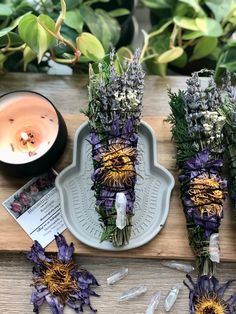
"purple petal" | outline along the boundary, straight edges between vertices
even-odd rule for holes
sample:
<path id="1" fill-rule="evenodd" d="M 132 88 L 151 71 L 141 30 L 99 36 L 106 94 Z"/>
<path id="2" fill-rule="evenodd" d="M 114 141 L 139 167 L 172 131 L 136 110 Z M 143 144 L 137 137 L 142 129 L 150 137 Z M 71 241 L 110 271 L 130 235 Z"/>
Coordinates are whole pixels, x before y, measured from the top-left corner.
<path id="1" fill-rule="evenodd" d="M 203 295 L 204 293 L 204 295 L 208 293 L 209 290 L 210 292 L 210 280 L 208 276 L 202 276 L 200 277 L 199 286 L 200 290 Z"/>
<path id="2" fill-rule="evenodd" d="M 75 302 L 74 302 L 70 300 L 66 302 L 66 306 L 67 305 L 71 308 L 77 313 L 80 313 L 81 311 L 81 307 L 78 307 Z"/>
<path id="3" fill-rule="evenodd" d="M 52 260 L 48 258 L 47 258 L 44 250 L 38 241 L 35 241 L 32 247 L 31 246 L 31 251 L 26 253 L 26 255 L 27 259 L 39 265 L 40 265 L 42 261 L 46 261 L 50 262 Z"/>
<path id="4" fill-rule="evenodd" d="M 34 307 L 33 310 L 35 313 L 39 313 L 39 308 L 43 303 L 47 294 L 49 293 L 48 290 L 44 290 L 46 291 L 40 292 L 37 291 L 32 293 L 31 298 L 31 302 L 32 302 Z"/>
<path id="5" fill-rule="evenodd" d="M 222 167 L 223 165 L 223 161 L 219 159 L 220 160 L 209 160 L 209 154 L 208 150 L 204 150 L 200 152 L 192 157 L 192 158 L 185 162 L 183 168 L 188 171 L 197 171 L 205 169 L 209 169 L 214 173 L 215 171 L 219 171 Z"/>
<path id="6" fill-rule="evenodd" d="M 72 256 L 74 252 L 74 246 L 72 242 L 68 247 L 68 245 L 63 235 L 57 235 L 59 236 L 55 236 L 56 241 L 58 249 L 58 251 L 57 258 L 63 262 L 66 263 L 70 262 L 72 260 Z"/>
<path id="7" fill-rule="evenodd" d="M 42 304 L 47 294 L 48 296 L 49 292 L 47 289 L 41 292 L 36 291 L 32 293 L 31 298 L 31 302 L 34 303 L 38 303 L 36 304 L 40 303 Z"/>
<path id="8" fill-rule="evenodd" d="M 49 305 L 52 311 L 52 314 L 63 314 L 64 305 L 61 304 L 56 297 L 54 297 L 50 294 L 45 297 L 45 298 Z"/>
<path id="9" fill-rule="evenodd" d="M 40 284 L 39 285 L 35 285 L 37 286 L 35 287 L 38 293 L 43 293 L 47 290 L 47 286 Z"/>
<path id="10" fill-rule="evenodd" d="M 118 137 L 120 134 L 119 128 L 120 122 L 119 115 L 117 114 L 115 114 L 112 124 L 111 129 L 111 135 Z"/>
<path id="11" fill-rule="evenodd" d="M 96 133 L 95 132 L 91 132 L 90 139 L 91 144 L 95 146 L 101 143 L 100 142 L 100 141 Z M 97 146 L 96 148 L 98 148 Z"/>
<path id="12" fill-rule="evenodd" d="M 226 304 L 227 302 L 231 307 L 235 302 L 236 304 L 236 294 L 232 295 L 226 300 Z M 233 313 L 235 313 L 234 311 Z"/>
<path id="13" fill-rule="evenodd" d="M 131 119 L 127 119 L 125 122 L 124 128 L 123 129 L 123 133 L 125 134 L 129 134 L 133 132 L 133 126 L 134 128 L 133 124 L 133 120 Z"/>
<path id="14" fill-rule="evenodd" d="M 185 167 L 189 169 L 195 170 L 196 169 L 203 168 L 203 166 L 208 160 L 209 154 L 207 150 L 205 150 L 201 152 L 200 153 L 195 155 L 194 157 L 187 161 Z"/>
<path id="15" fill-rule="evenodd" d="M 86 288 L 90 285 L 98 285 L 98 283 L 95 277 L 89 272 L 86 271 L 76 272 L 76 278 L 78 282 L 80 288 Z"/>

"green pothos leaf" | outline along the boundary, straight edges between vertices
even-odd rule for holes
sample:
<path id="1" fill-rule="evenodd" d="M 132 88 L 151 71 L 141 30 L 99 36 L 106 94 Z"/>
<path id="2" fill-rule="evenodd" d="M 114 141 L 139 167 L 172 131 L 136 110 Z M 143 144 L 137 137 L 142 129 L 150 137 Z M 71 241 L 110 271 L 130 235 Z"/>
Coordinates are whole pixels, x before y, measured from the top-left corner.
<path id="1" fill-rule="evenodd" d="M 191 61 L 203 58 L 213 53 L 217 46 L 217 38 L 213 37 L 202 37 L 197 43 L 194 48 L 193 53 L 193 54 L 190 59 L 190 61 Z"/>
<path id="2" fill-rule="evenodd" d="M 158 63 L 168 63 L 178 58 L 182 55 L 184 51 L 182 47 L 174 47 L 170 49 L 161 54 L 158 58 Z"/>
<path id="3" fill-rule="evenodd" d="M 104 48 L 103 47 L 100 41 L 93 35 L 89 33 L 85 32 L 84 32 L 79 36 L 77 37 L 76 41 L 77 47 L 82 53 L 82 54 L 90 60 L 96 62 L 97 62 L 104 58 L 105 54 Z"/>
<path id="4" fill-rule="evenodd" d="M 173 20 L 174 20 L 175 24 L 176 24 L 180 27 L 185 29 L 195 31 L 199 31 L 200 29 L 198 25 L 196 24 L 196 20 L 192 18 L 185 17 L 179 16 L 175 16 Z"/>
<path id="5" fill-rule="evenodd" d="M 37 54 L 28 46 L 26 46 L 23 52 L 23 60 L 24 58 L 23 67 L 24 71 L 28 70 L 27 69 L 28 64 L 32 61 L 37 58 Z"/>
<path id="6" fill-rule="evenodd" d="M 219 22 L 211 18 L 205 17 L 199 17 L 195 19 L 196 23 L 196 24 L 199 30 L 203 32 L 205 36 L 216 37 L 218 37 L 222 35 L 223 31 L 222 27 Z"/>
<path id="7" fill-rule="evenodd" d="M 0 4 L 0 16 L 9 16 L 13 13 L 11 8 L 10 5 L 6 4 Z"/>
<path id="8" fill-rule="evenodd" d="M 84 24 L 84 22 L 82 16 L 80 12 L 80 10 L 76 9 L 74 10 L 68 11 L 66 12 L 66 16 L 64 22 L 65 24 L 73 29 L 74 29 L 80 34 L 82 31 Z"/>
<path id="9" fill-rule="evenodd" d="M 38 58 L 38 62 L 40 62 L 45 52 L 56 43 L 56 40 L 47 30 L 51 31 L 53 34 L 55 27 L 55 23 L 49 16 L 41 14 L 38 17 L 32 14 L 29 14 L 22 18 L 18 26 L 19 35 L 32 50 L 37 54 Z"/>

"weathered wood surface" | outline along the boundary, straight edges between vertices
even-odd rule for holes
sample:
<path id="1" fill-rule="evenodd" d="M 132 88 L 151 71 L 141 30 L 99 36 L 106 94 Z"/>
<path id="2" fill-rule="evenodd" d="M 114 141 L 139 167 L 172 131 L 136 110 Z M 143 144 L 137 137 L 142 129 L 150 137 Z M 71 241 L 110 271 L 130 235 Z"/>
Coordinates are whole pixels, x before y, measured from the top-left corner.
<path id="1" fill-rule="evenodd" d="M 159 290 L 161 291 L 161 300 L 159 308 L 156 312 L 160 314 L 165 314 L 163 307 L 164 299 L 172 285 L 182 282 L 185 277 L 183 273 L 162 266 L 159 261 L 149 260 L 140 260 L 96 258 L 79 258 L 77 260 L 79 264 L 85 267 L 95 275 L 101 286 L 94 290 L 102 296 L 98 298 L 92 297 L 91 299 L 93 306 L 97 309 L 99 314 L 143 314 L 153 293 Z M 6 254 L 2 253 L 0 261 L 0 313 L 5 314 L 32 314 L 32 306 L 29 301 L 31 293 L 34 288 L 30 287 L 31 281 L 31 264 L 27 262 L 22 254 Z M 148 289 L 147 293 L 137 299 L 124 302 L 118 302 L 118 299 L 122 292 L 139 284 L 145 284 Z M 173 308 L 170 313 L 177 314 L 188 314 L 188 291 L 185 286 L 180 292 L 179 296 Z M 219 266 L 217 275 L 220 281 L 223 282 L 230 278 L 235 278 L 236 274 L 236 263 L 224 263 Z M 106 279 L 110 273 L 119 269 L 123 266 L 127 266 L 129 270 L 128 276 L 114 286 L 107 286 Z M 235 282 L 227 292 L 226 298 L 236 290 L 236 284 Z M 39 313 L 44 314 L 51 313 L 48 307 L 44 305 Z M 75 313 L 67 307 L 64 314 L 71 314 Z M 85 309 L 84 314 L 92 313 Z"/>
<path id="2" fill-rule="evenodd" d="M 84 257 L 79 257 L 79 262 L 95 274 L 101 286 L 95 290 L 102 296 L 97 299 L 93 297 L 92 302 L 101 314 L 134 314 L 144 313 L 151 295 L 157 290 L 162 290 L 162 299 L 158 313 L 164 314 L 163 305 L 164 298 L 168 291 L 174 283 L 180 282 L 185 278 L 183 273 L 163 267 L 158 260 L 146 259 L 149 255 L 145 254 L 146 249 L 150 255 L 150 248 L 154 240 L 140 249 L 144 252 L 142 259 L 132 259 L 137 257 L 137 250 L 130 251 L 131 259 L 122 258 L 122 253 L 117 254 L 120 258 L 96 257 L 102 252 L 92 249 L 90 254 L 85 251 L 90 249 L 80 244 L 66 231 L 66 239 L 75 241 L 76 251 L 94 256 Z M 23 236 L 23 246 L 28 250 L 32 242 L 6 212 L 4 208 L 0 206 L 0 250 L 9 250 L 9 242 L 12 246 L 11 250 L 6 253 L 0 251 L 0 313 L 7 314 L 29 314 L 33 312 L 29 300 L 32 289 L 31 284 L 31 265 L 26 260 L 22 253 L 13 253 L 21 249 Z M 71 162 L 72 138 L 74 131 L 82 121 L 80 117 L 71 115 L 78 114 L 81 107 L 87 106 L 87 77 L 55 76 L 50 76 L 39 74 L 7 74 L 0 77 L 0 94 L 19 89 L 26 89 L 40 92 L 52 100 L 60 111 L 64 113 L 67 122 L 69 121 L 70 138 L 68 143 L 67 152 L 55 167 L 59 170 Z M 154 77 L 147 77 L 144 101 L 144 116 L 149 116 L 148 121 L 154 128 L 158 138 L 158 161 L 165 166 L 172 172 L 176 173 L 174 159 L 173 160 L 174 146 L 170 142 L 169 126 L 161 121 L 169 114 L 167 91 L 167 86 L 176 91 L 179 87 L 184 89 L 186 77 L 170 77 L 164 80 Z M 191 252 L 188 245 L 184 219 L 178 198 L 178 190 L 176 186 L 172 199 L 170 213 L 165 227 L 157 237 L 159 246 L 151 253 L 160 258 L 163 251 L 171 257 L 176 250 L 171 244 L 162 242 L 161 238 L 169 235 L 172 243 L 178 239 L 178 251 L 183 253 L 186 258 L 192 258 Z M 222 255 L 227 260 L 234 260 L 236 255 L 234 228 L 231 211 L 227 208 L 225 218 L 222 224 L 221 233 L 221 245 Z M 148 291 L 144 296 L 132 301 L 120 303 L 116 300 L 123 291 L 140 283 L 147 284 Z M 21 186 L 24 180 L 0 177 L 0 202 Z M 106 285 L 106 277 L 112 272 L 125 265 L 129 267 L 129 275 L 116 285 L 110 287 Z M 236 263 L 224 263 L 219 266 L 218 276 L 221 281 L 225 281 L 230 278 L 236 278 Z M 176 304 L 171 312 L 177 314 L 188 314 L 188 292 L 185 287 L 181 292 Z M 43 306 L 41 313 L 46 314 L 51 313 L 47 306 Z M 234 283 L 228 295 L 236 290 L 236 283 Z M 66 309 L 64 314 L 71 314 L 72 310 Z M 56 246 L 52 245 L 47 249 L 54 250 Z M 8 221 L 7 228 L 4 224 Z M 90 313 L 86 309 L 85 313 Z"/>
<path id="3" fill-rule="evenodd" d="M 0 76 L 0 95 L 10 91 L 21 90 L 32 90 L 43 94 L 51 100 L 59 110 L 65 113 L 70 113 L 74 114 L 79 113 L 81 108 L 86 108 L 88 103 L 87 88 L 88 80 L 87 76 L 52 76 L 44 74 L 35 74 L 9 73 Z M 185 78 L 176 76 L 177 77 L 168 77 L 164 79 L 153 76 L 147 76 L 145 82 L 144 104 L 143 115 L 154 115 L 165 116 L 169 111 L 167 89 L 168 87 L 175 91 L 181 88 L 185 88 Z"/>
<path id="4" fill-rule="evenodd" d="M 181 272 L 164 267 L 160 263 L 160 261 L 152 260 L 121 259 L 115 258 L 93 258 L 77 257 L 78 263 L 93 273 L 101 286 L 94 289 L 101 296 L 98 298 L 92 297 L 91 301 L 94 307 L 98 310 L 98 314 L 144 314 L 148 303 L 153 293 L 157 291 L 161 291 L 161 300 L 160 305 L 156 313 L 161 314 L 166 313 L 163 307 L 164 299 L 170 289 L 174 284 L 182 282 L 185 278 L 185 274 Z M 30 285 L 31 283 L 31 273 L 32 265 L 24 259 L 26 258 L 21 254 L 7 254 L 1 253 L 0 266 L 0 314 L 32 314 L 32 306 L 30 303 L 30 296 L 33 289 Z M 119 297 L 124 291 L 140 284 L 145 284 L 148 289 L 146 294 L 136 299 L 124 302 L 118 302 Z M 183 287 L 175 304 L 170 313 L 177 314 L 188 314 L 188 291 L 186 287 Z M 236 263 L 222 263 L 218 269 L 217 276 L 220 281 L 224 282 L 228 279 L 236 277 Z M 106 279 L 110 273 L 118 270 L 124 266 L 129 267 L 129 272 L 128 276 L 113 286 L 107 286 Z M 229 290 L 227 291 L 225 299 L 236 291 L 236 283 L 233 283 Z M 50 314 L 49 306 L 43 305 L 40 314 Z M 70 308 L 65 308 L 65 314 L 70 314 L 74 313 Z M 92 313 L 86 308 L 85 308 L 84 314 Z"/>
<path id="5" fill-rule="evenodd" d="M 105 256 L 150 258 L 169 258 L 192 259 L 193 257 L 190 249 L 188 243 L 184 217 L 180 201 L 176 167 L 174 157 L 175 149 L 171 139 L 170 128 L 168 123 L 164 121 L 164 117 L 144 117 L 144 120 L 150 124 L 154 130 L 158 138 L 158 150 L 157 154 L 159 163 L 166 167 L 175 176 L 176 184 L 172 194 L 170 206 L 170 211 L 165 225 L 161 232 L 151 241 L 147 244 L 137 249 L 121 252 L 110 252 L 93 249 L 82 244 L 71 235 L 69 231 L 65 232 L 66 236 L 75 243 L 77 252 L 84 255 L 97 256 Z M 31 246 L 32 241 L 7 212 L 4 208 L 0 208 L 2 213 L 0 223 L 0 250 L 19 251 L 24 251 Z M 234 243 L 236 243 L 236 235 L 232 216 L 232 212 L 229 207 L 226 207 L 224 219 L 220 230 L 221 236 L 221 252 L 222 260 L 227 261 L 236 261 L 236 251 Z M 64 115 L 69 131 L 69 141 L 65 153 L 55 167 L 56 171 L 60 171 L 66 166 L 71 163 L 72 153 L 73 137 L 76 129 L 85 119 L 82 115 Z M 26 180 L 9 178 L 1 176 L 2 186 L 0 196 L 0 203 L 26 182 Z M 47 249 L 53 251 L 55 250 L 55 245 L 53 242 Z"/>

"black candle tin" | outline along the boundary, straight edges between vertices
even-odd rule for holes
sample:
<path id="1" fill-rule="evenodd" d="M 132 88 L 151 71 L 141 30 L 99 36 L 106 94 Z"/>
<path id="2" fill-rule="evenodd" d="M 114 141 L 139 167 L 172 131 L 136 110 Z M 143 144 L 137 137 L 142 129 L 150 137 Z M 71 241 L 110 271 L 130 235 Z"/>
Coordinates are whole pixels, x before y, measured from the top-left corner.
<path id="1" fill-rule="evenodd" d="M 17 177 L 27 177 L 37 175 L 42 173 L 46 171 L 53 166 L 53 165 L 59 158 L 63 152 L 65 148 L 68 134 L 66 125 L 64 119 L 60 113 L 49 99 L 43 95 L 33 91 L 21 90 L 3 94 L 5 95 L 0 96 L 0 104 L 3 100 L 5 96 L 5 98 L 12 96 L 22 95 L 23 98 L 24 93 L 28 95 L 36 95 L 44 99 L 52 108 L 55 111 L 58 122 L 58 128 L 57 132 L 56 137 L 53 143 L 45 153 L 34 160 L 20 163 L 12 163 L 2 159 L 1 152 L 0 155 L 0 171 L 5 174 Z M 29 106 L 28 111 L 32 110 L 32 106 Z M 1 104 L 0 106 L 0 114 L 1 112 Z M 9 132 L 6 129 L 5 132 Z M 1 137 L 0 140 L 1 143 Z"/>

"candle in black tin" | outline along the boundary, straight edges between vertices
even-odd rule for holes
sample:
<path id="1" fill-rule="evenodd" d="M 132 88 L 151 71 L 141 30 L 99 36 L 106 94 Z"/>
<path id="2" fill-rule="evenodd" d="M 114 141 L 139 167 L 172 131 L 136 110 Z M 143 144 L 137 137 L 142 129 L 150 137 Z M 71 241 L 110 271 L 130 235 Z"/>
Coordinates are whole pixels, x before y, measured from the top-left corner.
<path id="1" fill-rule="evenodd" d="M 30 91 L 16 91 L 4 95 L 0 97 L 0 169 L 9 175 L 20 176 L 30 176 L 42 173 L 50 168 L 57 160 L 63 152 L 67 141 L 67 130 L 66 125 L 60 113 L 48 99 L 41 94 Z"/>

